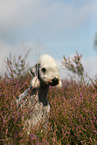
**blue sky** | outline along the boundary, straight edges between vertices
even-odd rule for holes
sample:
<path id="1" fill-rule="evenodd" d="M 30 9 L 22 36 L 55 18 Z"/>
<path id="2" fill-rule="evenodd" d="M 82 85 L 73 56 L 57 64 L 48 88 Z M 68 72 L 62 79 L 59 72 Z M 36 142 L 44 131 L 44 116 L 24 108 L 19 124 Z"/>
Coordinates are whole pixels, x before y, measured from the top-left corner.
<path id="1" fill-rule="evenodd" d="M 94 76 L 97 72 L 97 52 L 93 48 L 94 43 L 95 35 L 97 31 L 97 0 L 73 0 L 75 1 L 67 0 L 13 0 L 4 0 L 0 2 L 0 69 L 0 73 L 5 71 L 4 59 L 8 56 L 10 52 L 16 56 L 23 54 L 31 47 L 31 50 L 28 58 L 29 64 L 33 66 L 39 56 L 44 53 L 48 53 L 54 57 L 59 65 L 63 60 L 63 56 L 71 56 L 75 54 L 76 50 L 83 55 L 82 62 L 90 76 Z"/>

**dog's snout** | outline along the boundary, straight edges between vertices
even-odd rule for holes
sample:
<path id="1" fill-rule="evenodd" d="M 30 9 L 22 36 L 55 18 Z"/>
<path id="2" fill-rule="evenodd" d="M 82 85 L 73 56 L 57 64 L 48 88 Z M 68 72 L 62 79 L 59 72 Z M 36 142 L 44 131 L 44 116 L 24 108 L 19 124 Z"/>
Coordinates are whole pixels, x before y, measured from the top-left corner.
<path id="1" fill-rule="evenodd" d="M 59 80 L 58 81 L 58 77 L 57 79 L 56 77 L 52 79 L 52 84 L 53 82 L 56 86 L 57 85 Z"/>

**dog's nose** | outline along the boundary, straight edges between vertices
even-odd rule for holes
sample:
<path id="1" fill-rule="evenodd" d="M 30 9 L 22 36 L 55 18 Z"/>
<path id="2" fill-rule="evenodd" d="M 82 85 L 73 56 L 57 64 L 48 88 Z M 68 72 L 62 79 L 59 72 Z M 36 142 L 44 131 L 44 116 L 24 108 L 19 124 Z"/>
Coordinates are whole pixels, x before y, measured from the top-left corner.
<path id="1" fill-rule="evenodd" d="M 56 86 L 58 83 L 58 79 L 56 77 L 52 79 L 52 84 L 53 82 Z"/>

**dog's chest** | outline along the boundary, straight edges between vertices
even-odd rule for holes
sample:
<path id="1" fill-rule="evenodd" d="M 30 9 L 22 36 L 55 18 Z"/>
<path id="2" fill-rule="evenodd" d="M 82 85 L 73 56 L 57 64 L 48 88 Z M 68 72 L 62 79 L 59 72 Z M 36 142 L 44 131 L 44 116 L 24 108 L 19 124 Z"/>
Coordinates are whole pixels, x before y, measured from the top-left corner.
<path id="1" fill-rule="evenodd" d="M 28 111 L 27 120 L 29 117 L 29 123 L 33 125 L 39 124 L 38 123 L 38 122 L 45 121 L 46 118 L 48 118 L 48 114 L 50 111 L 50 105 L 49 104 L 45 106 L 44 106 L 42 102 L 39 101 L 38 94 L 36 95 L 30 96 L 29 100 L 26 102 L 28 107 Z"/>

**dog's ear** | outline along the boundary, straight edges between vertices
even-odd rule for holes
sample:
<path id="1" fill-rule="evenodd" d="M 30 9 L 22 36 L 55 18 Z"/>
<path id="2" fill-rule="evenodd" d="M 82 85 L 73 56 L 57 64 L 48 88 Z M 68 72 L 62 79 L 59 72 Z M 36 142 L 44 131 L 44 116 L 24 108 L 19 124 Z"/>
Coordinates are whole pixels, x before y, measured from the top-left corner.
<path id="1" fill-rule="evenodd" d="M 38 77 L 33 77 L 32 81 L 31 79 L 31 84 L 32 88 L 34 88 L 38 89 L 40 85 L 40 81 L 39 81 Z"/>
<path id="2" fill-rule="evenodd" d="M 38 76 L 38 65 L 37 64 L 29 70 L 29 74 L 33 77 Z"/>
<path id="3" fill-rule="evenodd" d="M 33 68 L 29 70 L 29 74 L 33 77 L 31 81 L 31 86 L 34 88 L 39 88 L 40 84 L 40 82 L 38 78 L 38 64 L 36 64 Z"/>

